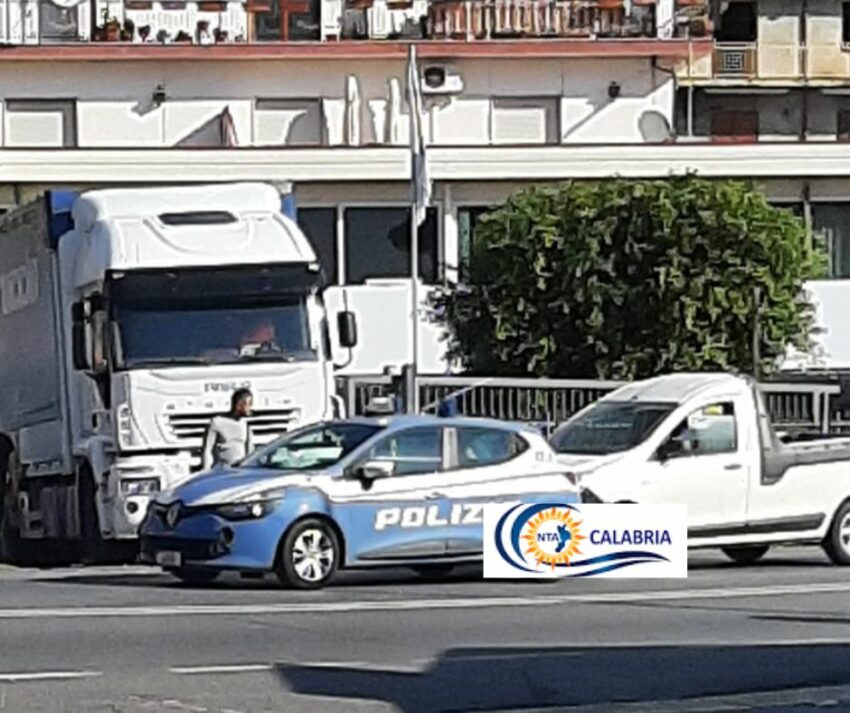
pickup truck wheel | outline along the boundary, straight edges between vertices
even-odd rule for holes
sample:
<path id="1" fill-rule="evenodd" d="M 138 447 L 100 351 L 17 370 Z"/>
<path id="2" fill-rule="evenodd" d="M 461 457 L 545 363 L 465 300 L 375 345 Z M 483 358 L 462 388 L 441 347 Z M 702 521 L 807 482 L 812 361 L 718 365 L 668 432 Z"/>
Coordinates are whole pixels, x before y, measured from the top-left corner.
<path id="1" fill-rule="evenodd" d="M 769 546 L 765 545 L 754 545 L 752 546 L 732 547 L 722 548 L 723 553 L 737 564 L 745 565 L 754 563 L 762 558 L 769 551 Z"/>
<path id="2" fill-rule="evenodd" d="M 299 589 L 317 589 L 323 587 L 331 580 L 339 566 L 341 558 L 341 548 L 339 539 L 333 527 L 326 521 L 316 518 L 307 518 L 297 523 L 287 532 L 279 549 L 275 572 L 282 584 Z"/>
<path id="3" fill-rule="evenodd" d="M 845 566 L 850 565 L 850 503 L 845 503 L 839 508 L 828 533 L 823 543 L 824 550 L 834 564 Z"/>

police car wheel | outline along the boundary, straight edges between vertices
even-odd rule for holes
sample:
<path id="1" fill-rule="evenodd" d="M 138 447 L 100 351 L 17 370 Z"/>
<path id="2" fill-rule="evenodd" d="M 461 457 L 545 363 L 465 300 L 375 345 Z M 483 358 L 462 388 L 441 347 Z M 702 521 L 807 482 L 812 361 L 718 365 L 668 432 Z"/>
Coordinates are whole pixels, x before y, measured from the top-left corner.
<path id="1" fill-rule="evenodd" d="M 295 524 L 286 535 L 279 551 L 276 573 L 280 581 L 285 585 L 300 589 L 317 589 L 328 583 L 335 573 L 339 565 L 340 555 L 340 546 L 338 538 L 332 527 L 323 520 L 310 518 Z"/>
<path id="2" fill-rule="evenodd" d="M 219 572 L 214 570 L 198 569 L 188 569 L 183 568 L 170 570 L 168 571 L 184 583 L 192 585 L 198 585 L 210 583 L 216 580 L 219 576 Z"/>
<path id="3" fill-rule="evenodd" d="M 842 566 L 850 566 L 850 503 L 844 503 L 839 509 L 823 542 L 823 547 L 826 553 L 834 564 Z"/>

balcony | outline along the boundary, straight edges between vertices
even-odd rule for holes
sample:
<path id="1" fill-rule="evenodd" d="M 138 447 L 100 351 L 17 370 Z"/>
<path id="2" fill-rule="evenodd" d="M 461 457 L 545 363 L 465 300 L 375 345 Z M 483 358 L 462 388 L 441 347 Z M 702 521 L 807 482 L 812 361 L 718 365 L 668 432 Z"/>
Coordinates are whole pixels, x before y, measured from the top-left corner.
<path id="1" fill-rule="evenodd" d="M 144 45 L 227 45 L 354 40 L 392 40 L 477 41 L 523 39 L 667 39 L 701 36 L 698 20 L 689 19 L 695 0 L 654 0 L 452 0 L 0 0 L 0 45 L 26 45 L 98 43 Z"/>
<path id="2" fill-rule="evenodd" d="M 733 83 L 737 82 L 788 85 L 807 83 L 827 85 L 850 81 L 850 54 L 841 43 L 804 45 L 791 43 L 734 43 L 714 42 L 710 46 L 694 47 L 689 53 L 687 61 L 680 66 L 678 73 L 680 79 L 696 84 Z"/>

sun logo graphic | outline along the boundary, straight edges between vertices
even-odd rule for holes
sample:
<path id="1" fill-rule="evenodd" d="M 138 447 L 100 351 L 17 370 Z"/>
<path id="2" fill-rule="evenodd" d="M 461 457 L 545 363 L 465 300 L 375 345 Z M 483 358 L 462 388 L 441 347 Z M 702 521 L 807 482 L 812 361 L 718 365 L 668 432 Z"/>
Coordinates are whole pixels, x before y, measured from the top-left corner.
<path id="1" fill-rule="evenodd" d="M 581 523 L 574 518 L 575 510 L 554 506 L 538 513 L 527 521 L 520 538 L 524 546 L 524 553 L 528 559 L 532 559 L 540 566 L 550 566 L 553 570 L 558 566 L 567 566 L 572 558 L 581 554 L 580 544 L 585 538 L 580 529 Z"/>

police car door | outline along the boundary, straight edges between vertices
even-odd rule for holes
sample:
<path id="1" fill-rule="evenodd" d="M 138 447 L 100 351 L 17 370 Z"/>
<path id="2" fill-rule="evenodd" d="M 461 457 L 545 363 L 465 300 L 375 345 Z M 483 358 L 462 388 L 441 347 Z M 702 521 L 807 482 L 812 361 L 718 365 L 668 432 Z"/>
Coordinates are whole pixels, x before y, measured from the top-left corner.
<path id="1" fill-rule="evenodd" d="M 446 430 L 438 425 L 422 425 L 391 432 L 380 439 L 358 463 L 353 464 L 346 485 L 347 493 L 343 501 L 337 501 L 339 519 L 346 539 L 348 563 L 364 563 L 395 560 L 402 561 L 445 557 L 447 541 L 447 526 L 444 497 L 440 494 L 445 489 L 447 474 Z M 367 467 L 375 477 L 364 478 L 361 473 Z"/>
<path id="2" fill-rule="evenodd" d="M 479 554 L 483 548 L 483 506 L 489 502 L 563 502 L 575 500 L 574 489 L 557 463 L 548 444 L 532 444 L 519 433 L 511 429 L 482 426 L 459 426 L 448 429 L 450 478 L 444 491 L 451 525 L 448 541 L 448 554 L 454 557 Z"/>

